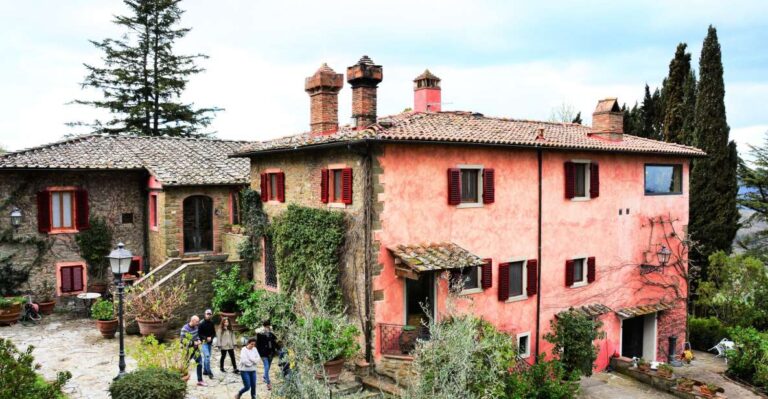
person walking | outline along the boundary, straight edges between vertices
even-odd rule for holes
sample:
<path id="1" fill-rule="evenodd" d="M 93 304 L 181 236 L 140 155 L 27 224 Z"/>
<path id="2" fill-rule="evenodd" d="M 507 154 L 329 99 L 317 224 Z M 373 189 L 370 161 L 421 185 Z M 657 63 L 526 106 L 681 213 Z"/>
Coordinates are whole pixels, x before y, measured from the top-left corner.
<path id="1" fill-rule="evenodd" d="M 199 335 L 202 342 L 203 369 L 203 373 L 211 378 L 214 377 L 212 372 L 210 363 L 211 357 L 211 351 L 213 343 L 213 340 L 216 336 L 216 330 L 215 325 L 212 320 L 212 313 L 211 309 L 205 309 L 205 319 L 199 324 Z"/>
<path id="2" fill-rule="evenodd" d="M 262 360 L 264 371 L 263 379 L 267 386 L 268 391 L 272 389 L 269 373 L 273 356 L 276 354 L 277 348 L 277 342 L 275 334 L 272 331 L 270 320 L 266 320 L 262 323 L 262 327 L 256 330 L 257 348 Z"/>
<path id="3" fill-rule="evenodd" d="M 250 390 L 251 399 L 256 399 L 256 389 L 257 379 L 256 375 L 257 367 L 260 357 L 258 350 L 256 348 L 256 338 L 249 338 L 245 347 L 241 348 L 240 357 L 240 373 L 243 383 L 243 388 L 233 397 L 236 399 L 241 399 L 242 394 Z"/>
<path id="4" fill-rule="evenodd" d="M 235 340 L 235 336 L 228 317 L 223 317 L 221 321 L 218 336 L 217 344 L 220 350 L 220 372 L 225 373 L 224 365 L 227 354 L 230 356 L 233 367 L 233 371 L 235 374 L 239 374 L 234 352 Z"/>
<path id="5" fill-rule="evenodd" d="M 207 384 L 203 381 L 202 366 L 200 351 L 200 347 L 202 343 L 199 336 L 199 328 L 198 328 L 200 321 L 197 315 L 190 316 L 190 321 L 181 328 L 180 337 L 182 343 L 189 338 L 187 345 L 193 348 L 189 358 L 194 360 L 196 364 L 197 386 L 207 386 Z"/>

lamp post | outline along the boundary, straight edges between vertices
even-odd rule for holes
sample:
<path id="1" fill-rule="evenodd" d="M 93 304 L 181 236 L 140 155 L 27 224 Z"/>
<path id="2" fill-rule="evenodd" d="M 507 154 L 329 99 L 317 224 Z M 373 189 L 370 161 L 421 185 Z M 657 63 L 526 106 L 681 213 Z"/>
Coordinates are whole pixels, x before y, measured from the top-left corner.
<path id="1" fill-rule="evenodd" d="M 109 260 L 112 272 L 114 274 L 115 282 L 118 292 L 119 304 L 118 308 L 119 330 L 119 372 L 115 379 L 122 377 L 125 373 L 124 329 L 123 314 L 123 302 L 124 284 L 122 280 L 122 274 L 129 272 L 132 256 L 131 252 L 125 249 L 123 243 L 118 243 L 117 248 L 110 253 L 107 257 Z"/>
<path id="2" fill-rule="evenodd" d="M 21 210 L 17 207 L 14 207 L 10 214 L 11 223 L 12 227 L 16 230 L 21 226 L 22 218 L 22 214 Z"/>
<path id="3" fill-rule="evenodd" d="M 666 246 L 662 245 L 661 249 L 657 252 L 657 256 L 659 264 L 662 267 L 666 266 L 669 261 L 670 257 L 672 253 Z"/>

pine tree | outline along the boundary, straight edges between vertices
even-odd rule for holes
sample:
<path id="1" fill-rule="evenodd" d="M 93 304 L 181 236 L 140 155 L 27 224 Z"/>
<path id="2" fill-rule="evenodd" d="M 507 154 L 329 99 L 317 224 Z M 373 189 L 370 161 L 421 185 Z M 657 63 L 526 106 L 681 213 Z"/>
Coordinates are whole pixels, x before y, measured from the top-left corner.
<path id="1" fill-rule="evenodd" d="M 687 44 L 681 42 L 677 47 L 674 58 L 671 61 L 669 67 L 669 74 L 664 83 L 662 94 L 664 106 L 663 127 L 664 140 L 669 142 L 682 143 L 682 132 L 685 116 L 685 108 L 683 104 L 684 92 L 684 84 L 690 73 L 690 62 L 691 54 L 686 52 Z"/>
<path id="2" fill-rule="evenodd" d="M 750 152 L 752 160 L 749 164 L 741 162 L 739 166 L 739 179 L 747 190 L 739 195 L 738 202 L 741 206 L 753 211 L 746 221 L 747 227 L 765 226 L 768 222 L 768 132 L 766 132 L 763 147 L 752 147 Z M 768 229 L 763 227 L 752 234 L 738 238 L 738 245 L 744 249 L 751 256 L 758 255 L 764 262 L 768 254 Z"/>
<path id="3" fill-rule="evenodd" d="M 103 52 L 104 67 L 85 64 L 88 74 L 82 84 L 83 88 L 94 88 L 103 92 L 102 100 L 78 100 L 74 102 L 110 111 L 112 119 L 107 121 L 98 120 L 90 124 L 76 122 L 69 125 L 85 125 L 93 127 L 97 132 L 110 133 L 125 133 L 152 136 L 201 136 L 206 134 L 198 131 L 210 124 L 213 115 L 219 108 L 206 108 L 196 109 L 193 104 L 181 103 L 180 98 L 190 77 L 204 70 L 196 66 L 194 61 L 208 57 L 202 54 L 190 55 L 179 55 L 174 53 L 173 48 L 177 40 L 182 39 L 191 29 L 177 27 L 183 13 L 179 6 L 180 0 L 124 0 L 132 15 L 117 16 L 113 22 L 126 30 L 125 34 L 118 39 L 105 39 L 100 42 L 90 41 L 94 46 Z"/>
<path id="4" fill-rule="evenodd" d="M 739 227 L 739 214 L 736 202 L 738 191 L 737 175 L 738 157 L 735 143 L 729 140 L 729 127 L 727 123 L 724 99 L 725 94 L 721 56 L 721 51 L 715 28 L 710 26 L 704 42 L 700 59 L 698 92 L 696 96 L 694 134 L 699 147 L 708 153 L 708 157 L 695 160 L 691 175 L 689 232 L 692 239 L 699 244 L 691 251 L 691 259 L 702 267 L 702 279 L 707 277 L 707 260 L 709 255 L 719 250 L 730 253 L 735 235 Z"/>
<path id="5" fill-rule="evenodd" d="M 624 114 L 623 125 L 624 133 L 632 135 L 639 135 L 641 127 L 640 113 L 637 102 L 632 108 L 628 108 L 624 103 L 621 109 Z"/>
<path id="6" fill-rule="evenodd" d="M 684 83 L 683 90 L 683 123 L 681 131 L 681 143 L 687 145 L 695 146 L 696 142 L 694 133 L 695 123 L 695 109 L 697 89 L 697 81 L 695 72 L 691 70 Z"/>

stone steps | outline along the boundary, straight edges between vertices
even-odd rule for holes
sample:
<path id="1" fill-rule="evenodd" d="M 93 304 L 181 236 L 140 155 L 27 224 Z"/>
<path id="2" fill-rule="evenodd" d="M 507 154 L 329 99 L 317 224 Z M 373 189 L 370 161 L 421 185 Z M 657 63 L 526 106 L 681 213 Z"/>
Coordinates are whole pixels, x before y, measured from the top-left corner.
<path id="1" fill-rule="evenodd" d="M 403 396 L 403 391 L 401 387 L 395 383 L 390 381 L 386 378 L 375 375 L 364 376 L 361 378 L 362 384 L 368 391 L 380 394 L 382 393 L 399 397 Z"/>

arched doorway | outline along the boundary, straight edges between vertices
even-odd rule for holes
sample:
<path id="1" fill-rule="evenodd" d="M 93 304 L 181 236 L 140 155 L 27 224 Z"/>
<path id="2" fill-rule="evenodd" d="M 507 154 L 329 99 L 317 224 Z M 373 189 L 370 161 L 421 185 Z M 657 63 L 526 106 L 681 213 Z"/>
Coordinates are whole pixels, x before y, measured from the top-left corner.
<path id="1" fill-rule="evenodd" d="M 210 197 L 201 195 L 194 195 L 186 198 L 183 203 L 183 227 L 184 253 L 213 251 L 213 202 Z"/>

